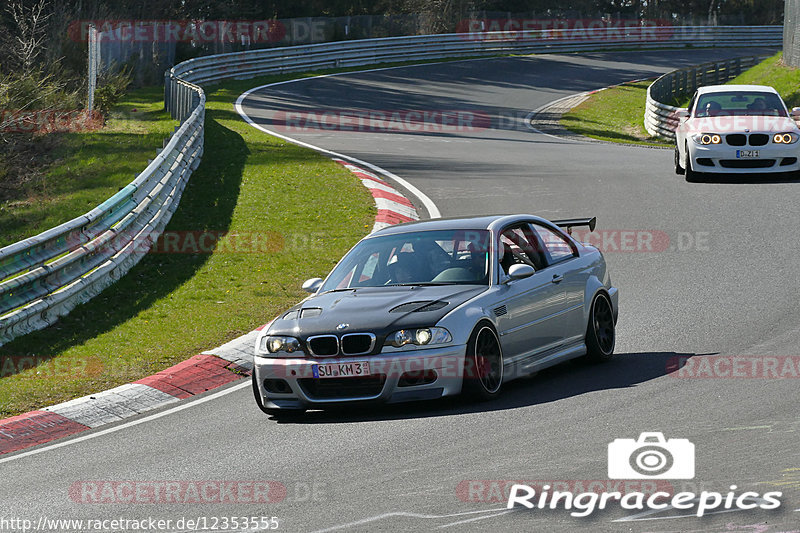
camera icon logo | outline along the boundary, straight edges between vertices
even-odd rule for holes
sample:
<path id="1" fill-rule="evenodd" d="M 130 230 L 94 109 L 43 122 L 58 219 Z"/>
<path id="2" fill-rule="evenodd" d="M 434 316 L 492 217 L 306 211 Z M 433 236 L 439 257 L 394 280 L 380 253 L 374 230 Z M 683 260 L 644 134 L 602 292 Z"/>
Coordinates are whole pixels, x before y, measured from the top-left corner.
<path id="1" fill-rule="evenodd" d="M 608 475 L 610 479 L 693 479 L 695 475 L 695 446 L 687 439 L 672 439 L 666 440 L 661 432 L 642 432 L 638 439 L 617 439 L 608 444 Z"/>

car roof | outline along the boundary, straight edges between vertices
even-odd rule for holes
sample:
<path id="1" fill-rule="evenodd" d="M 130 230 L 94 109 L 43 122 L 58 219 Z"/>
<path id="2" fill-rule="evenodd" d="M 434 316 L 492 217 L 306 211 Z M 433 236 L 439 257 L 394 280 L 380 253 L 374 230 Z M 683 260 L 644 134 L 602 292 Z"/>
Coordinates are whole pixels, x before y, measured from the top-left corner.
<path id="1" fill-rule="evenodd" d="M 739 91 L 762 92 L 768 92 L 778 94 L 778 93 L 773 87 L 764 85 L 710 85 L 697 88 L 698 95 L 702 94 L 718 92 L 734 92 Z"/>
<path id="2" fill-rule="evenodd" d="M 445 230 L 470 230 L 483 229 L 490 230 L 501 227 L 518 220 L 531 220 L 553 224 L 547 220 L 537 216 L 524 214 L 508 215 L 499 214 L 497 215 L 484 215 L 468 217 L 449 217 L 410 222 L 389 226 L 372 233 L 369 237 L 383 235 L 396 234 L 420 231 Z"/>

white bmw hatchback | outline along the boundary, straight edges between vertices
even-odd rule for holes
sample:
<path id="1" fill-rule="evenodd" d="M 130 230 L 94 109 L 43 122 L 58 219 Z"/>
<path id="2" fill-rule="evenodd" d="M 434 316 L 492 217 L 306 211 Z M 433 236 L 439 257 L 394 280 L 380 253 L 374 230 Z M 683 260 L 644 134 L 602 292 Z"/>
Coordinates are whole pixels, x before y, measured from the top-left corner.
<path id="1" fill-rule="evenodd" d="M 686 181 L 700 181 L 703 173 L 736 173 L 740 174 L 800 172 L 800 131 L 793 117 L 800 117 L 800 108 L 794 108 L 790 114 L 776 90 L 769 86 L 751 85 L 715 85 L 700 87 L 694 94 L 687 109 L 678 111 L 679 124 L 676 130 L 675 167 L 676 174 L 686 174 Z"/>

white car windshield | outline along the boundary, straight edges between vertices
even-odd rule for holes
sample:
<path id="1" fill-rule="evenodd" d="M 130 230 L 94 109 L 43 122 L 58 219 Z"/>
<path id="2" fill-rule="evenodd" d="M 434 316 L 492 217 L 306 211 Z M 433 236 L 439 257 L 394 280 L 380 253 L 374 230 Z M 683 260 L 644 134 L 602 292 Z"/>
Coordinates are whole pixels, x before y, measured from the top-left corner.
<path id="1" fill-rule="evenodd" d="M 438 230 L 405 233 L 376 237 L 363 240 L 345 256 L 328 277 L 322 287 L 321 292 L 339 289 L 401 285 L 477 284 L 488 285 L 488 261 L 490 246 L 490 233 L 486 230 Z"/>
<path id="2" fill-rule="evenodd" d="M 778 95 L 769 92 L 751 91 L 728 91 L 701 94 L 694 109 L 694 117 L 735 116 L 787 116 L 786 108 Z"/>

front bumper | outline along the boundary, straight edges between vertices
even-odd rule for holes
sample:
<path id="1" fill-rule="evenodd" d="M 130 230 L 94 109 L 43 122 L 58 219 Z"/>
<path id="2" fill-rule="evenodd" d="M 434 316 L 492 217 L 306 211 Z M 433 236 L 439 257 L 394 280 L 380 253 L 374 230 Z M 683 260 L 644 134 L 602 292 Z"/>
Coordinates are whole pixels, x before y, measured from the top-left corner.
<path id="1" fill-rule="evenodd" d="M 466 344 L 424 349 L 409 349 L 369 356 L 329 358 L 284 358 L 254 357 L 254 372 L 263 407 L 273 409 L 308 409 L 330 407 L 338 404 L 363 403 L 389 403 L 432 399 L 459 394 L 461 390 Z M 369 362 L 371 375 L 367 377 L 323 378 L 313 378 L 313 364 Z M 276 386 L 283 388 L 284 384 L 269 381 L 270 390 L 266 389 L 265 380 L 282 380 L 288 389 L 277 393 Z M 409 376 L 423 375 L 422 384 L 409 384 Z"/>
<path id="2" fill-rule="evenodd" d="M 699 145 L 689 140 L 689 153 L 692 163 L 692 169 L 697 172 L 704 173 L 737 174 L 768 173 L 783 173 L 800 171 L 800 143 L 785 145 L 777 145 L 771 142 L 763 146 L 731 146 L 726 144 L 712 145 Z M 736 157 L 739 150 L 758 151 L 759 155 L 757 158 L 746 158 Z"/>

